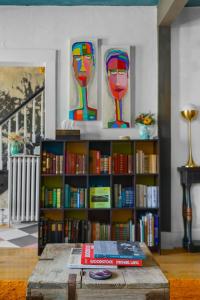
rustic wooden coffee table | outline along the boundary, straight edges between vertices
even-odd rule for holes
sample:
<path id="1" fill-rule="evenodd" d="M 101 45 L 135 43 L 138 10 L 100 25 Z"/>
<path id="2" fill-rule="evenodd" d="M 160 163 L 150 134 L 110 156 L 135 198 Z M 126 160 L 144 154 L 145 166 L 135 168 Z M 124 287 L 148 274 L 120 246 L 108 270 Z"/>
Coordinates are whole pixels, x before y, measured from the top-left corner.
<path id="1" fill-rule="evenodd" d="M 27 299 L 62 300 L 66 299 L 69 300 L 109 300 L 143 300 L 147 299 L 152 300 L 165 300 L 169 299 L 169 285 L 166 278 L 154 260 L 152 255 L 144 243 L 140 243 L 147 256 L 143 267 L 122 267 L 112 271 L 113 275 L 111 279 L 103 280 L 95 280 L 90 278 L 88 269 L 67 269 L 67 263 L 71 248 L 76 246 L 73 244 L 48 244 L 45 248 L 40 259 L 28 281 L 27 290 Z"/>

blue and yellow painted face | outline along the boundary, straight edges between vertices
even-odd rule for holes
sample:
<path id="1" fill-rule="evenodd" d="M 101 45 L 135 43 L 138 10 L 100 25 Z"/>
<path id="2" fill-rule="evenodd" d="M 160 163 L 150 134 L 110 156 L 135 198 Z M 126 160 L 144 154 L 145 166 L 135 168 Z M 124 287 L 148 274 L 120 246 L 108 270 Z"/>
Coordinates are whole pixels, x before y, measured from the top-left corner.
<path id="1" fill-rule="evenodd" d="M 90 42 L 77 42 L 72 45 L 73 66 L 74 73 L 75 77 L 79 84 L 83 87 L 87 86 L 90 79 L 91 78 L 94 67 L 94 51 L 93 44 Z"/>

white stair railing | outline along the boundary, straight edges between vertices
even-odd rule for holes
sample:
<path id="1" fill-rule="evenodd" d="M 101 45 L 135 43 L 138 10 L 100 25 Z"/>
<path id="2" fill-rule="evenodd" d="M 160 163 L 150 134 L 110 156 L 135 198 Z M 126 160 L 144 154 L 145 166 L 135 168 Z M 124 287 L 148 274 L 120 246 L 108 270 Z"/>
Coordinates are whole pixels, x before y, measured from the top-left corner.
<path id="1" fill-rule="evenodd" d="M 0 170 L 4 169 L 3 168 L 3 157 L 7 148 L 7 170 L 9 166 L 10 154 L 10 142 L 6 139 L 4 137 L 9 135 L 12 131 L 18 134 L 20 129 L 21 134 L 23 134 L 24 138 L 27 139 L 27 134 L 29 134 L 30 132 L 32 144 L 36 142 L 36 131 L 42 138 L 45 135 L 44 130 L 44 116 L 45 112 L 44 107 L 44 86 L 33 95 L 33 96 L 28 99 L 24 101 L 25 102 L 4 120 L 0 124 Z M 38 122 L 36 122 L 36 105 L 40 110 L 40 127 L 38 132 L 36 125 L 38 126 Z M 24 142 L 24 154 L 26 154 L 27 150 L 26 144 Z M 28 115 L 28 110 L 32 111 Z M 20 121 L 20 115 L 23 116 Z M 29 123 L 29 128 L 27 127 Z"/>

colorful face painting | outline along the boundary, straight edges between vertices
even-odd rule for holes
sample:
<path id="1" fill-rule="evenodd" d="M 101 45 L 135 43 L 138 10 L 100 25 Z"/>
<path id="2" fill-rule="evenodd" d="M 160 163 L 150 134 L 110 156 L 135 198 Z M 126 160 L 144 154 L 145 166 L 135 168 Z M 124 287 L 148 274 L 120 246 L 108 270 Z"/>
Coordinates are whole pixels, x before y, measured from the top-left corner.
<path id="1" fill-rule="evenodd" d="M 130 127 L 130 123 L 123 120 L 123 106 L 124 98 L 128 92 L 129 72 L 129 57 L 127 52 L 117 49 L 109 49 L 106 54 L 105 59 L 107 79 L 107 82 L 110 94 L 114 101 L 115 105 L 115 116 L 114 120 L 108 120 L 107 124 L 107 128 L 126 128 Z"/>
<path id="2" fill-rule="evenodd" d="M 73 120 L 82 121 L 88 121 L 97 119 L 97 109 L 88 106 L 88 88 L 93 78 L 95 69 L 95 59 L 94 48 L 93 43 L 88 41 L 89 42 L 77 42 L 73 43 L 71 47 L 72 55 L 72 70 L 74 77 L 74 81 L 77 91 L 78 103 L 78 107 L 69 111 L 69 119 Z"/>

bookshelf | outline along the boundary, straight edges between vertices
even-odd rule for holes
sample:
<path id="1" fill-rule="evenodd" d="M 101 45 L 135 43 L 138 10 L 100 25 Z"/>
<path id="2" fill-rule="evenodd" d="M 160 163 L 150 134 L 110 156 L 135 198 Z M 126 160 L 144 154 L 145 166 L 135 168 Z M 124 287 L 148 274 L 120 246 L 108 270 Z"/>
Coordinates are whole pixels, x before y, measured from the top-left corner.
<path id="1" fill-rule="evenodd" d="M 110 240 L 138 240 L 145 241 L 152 251 L 160 251 L 160 204 L 159 189 L 160 185 L 159 162 L 159 140 L 83 140 L 77 141 L 47 140 L 41 142 L 41 165 L 40 188 L 39 230 L 38 241 L 38 251 L 40 255 L 46 243 L 91 242 L 95 239 Z"/>

